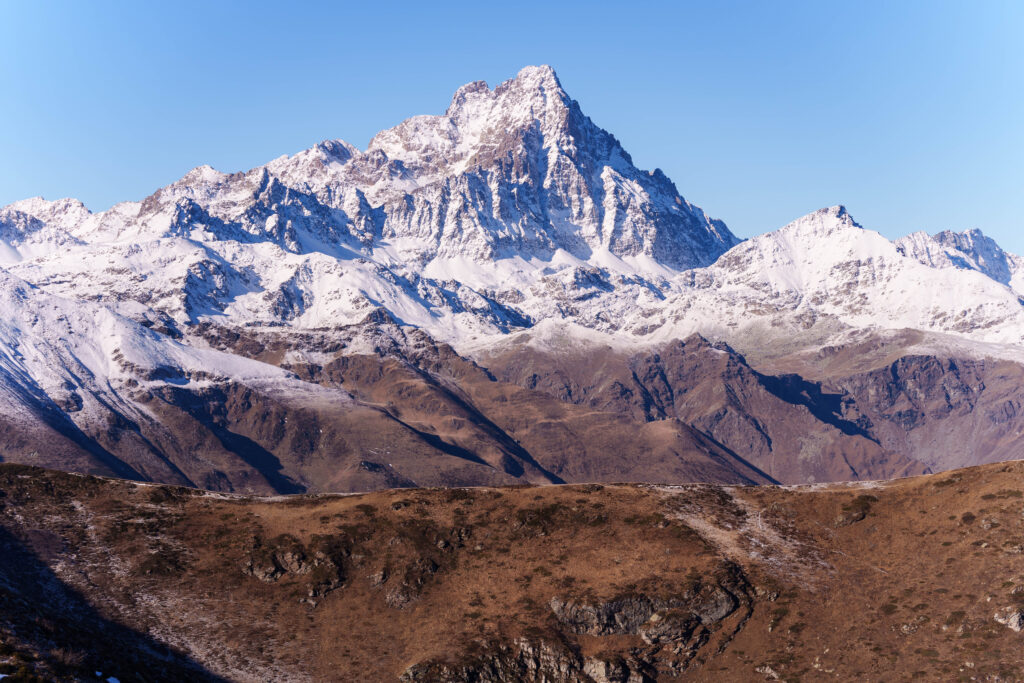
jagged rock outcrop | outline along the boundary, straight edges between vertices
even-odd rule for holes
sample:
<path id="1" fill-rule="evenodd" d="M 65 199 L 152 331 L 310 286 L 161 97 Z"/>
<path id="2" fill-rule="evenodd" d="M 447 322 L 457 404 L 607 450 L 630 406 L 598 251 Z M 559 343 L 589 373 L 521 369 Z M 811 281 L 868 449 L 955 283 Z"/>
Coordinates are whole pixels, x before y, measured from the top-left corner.
<path id="1" fill-rule="evenodd" d="M 411 683 L 422 681 L 442 681 L 456 683 L 479 681 L 587 681 L 593 683 L 639 683 L 658 680 L 664 674 L 679 675 L 708 643 L 713 631 L 722 629 L 722 621 L 742 612 L 717 644 L 719 651 L 740 631 L 753 610 L 753 591 L 740 567 L 731 565 L 723 568 L 712 580 L 696 583 L 678 596 L 666 598 L 637 594 L 599 603 L 553 597 L 549 606 L 563 632 L 552 633 L 541 639 L 518 638 L 508 642 L 480 642 L 475 649 L 480 653 L 463 657 L 457 662 L 431 661 L 415 664 L 403 673 L 402 680 Z M 569 634 L 593 636 L 639 636 L 648 649 L 634 649 L 629 657 L 587 656 L 571 644 Z"/>
<path id="2" fill-rule="evenodd" d="M 741 610 L 740 620 L 726 639 L 731 638 L 749 617 L 753 609 L 752 588 L 739 566 L 729 565 L 719 571 L 717 577 L 698 581 L 679 594 L 671 597 L 650 596 L 640 593 L 602 602 L 553 597 L 549 605 L 559 623 L 571 633 L 596 636 L 637 635 L 646 643 L 655 647 L 647 664 L 659 665 L 659 655 L 672 660 L 670 668 L 681 670 L 708 641 L 712 633 L 728 617 Z M 669 666 L 667 660 L 660 665 Z"/>
<path id="3" fill-rule="evenodd" d="M 292 535 L 283 534 L 271 539 L 253 538 L 248 556 L 243 566 L 243 572 L 267 583 L 275 583 L 284 577 L 297 578 L 306 585 L 309 598 L 318 598 L 343 586 L 346 579 L 346 561 L 351 555 L 351 542 L 346 539 L 334 536 L 315 536 L 308 547 Z"/>
<path id="4" fill-rule="evenodd" d="M 647 643 L 656 643 L 665 641 L 688 640 L 698 626 L 716 624 L 739 607 L 743 593 L 738 597 L 723 586 L 702 587 L 676 599 L 651 598 L 643 595 L 632 596 L 597 604 L 553 598 L 550 606 L 557 619 L 573 633 L 593 635 L 641 635 Z"/>
<path id="5" fill-rule="evenodd" d="M 1024 611 L 1015 607 L 1005 607 L 996 613 L 994 616 L 995 621 L 1004 625 L 1008 628 L 1016 632 L 1021 632 L 1024 628 Z"/>
<path id="6" fill-rule="evenodd" d="M 534 683 L 582 682 L 587 683 L 652 683 L 658 680 L 658 670 L 648 662 L 634 656 L 609 658 L 583 657 L 564 644 L 545 641 L 535 642 L 521 637 L 509 643 L 480 643 L 485 653 L 465 662 L 454 664 L 435 662 L 422 663 L 411 666 L 400 676 L 402 683 L 503 683 L 513 680 Z"/>
<path id="7" fill-rule="evenodd" d="M 489 643 L 484 645 L 486 653 L 463 663 L 451 664 L 440 662 L 430 662 L 415 664 L 405 671 L 399 679 L 404 683 L 503 683 L 507 681 L 542 682 L 585 680 L 584 665 L 580 657 L 564 646 L 544 641 L 535 642 L 525 639 L 518 639 L 510 643 Z"/>

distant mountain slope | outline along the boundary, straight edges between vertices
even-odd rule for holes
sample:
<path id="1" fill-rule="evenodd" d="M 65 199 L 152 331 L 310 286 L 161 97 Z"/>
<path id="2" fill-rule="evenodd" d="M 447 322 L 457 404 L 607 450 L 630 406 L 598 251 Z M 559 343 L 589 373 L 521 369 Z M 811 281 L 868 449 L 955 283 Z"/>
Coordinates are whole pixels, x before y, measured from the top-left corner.
<path id="1" fill-rule="evenodd" d="M 686 284 L 665 306 L 669 336 L 698 330 L 726 338 L 735 337 L 741 350 L 746 346 L 745 331 L 758 335 L 759 343 L 812 344 L 817 340 L 842 340 L 849 331 L 914 329 L 937 334 L 951 334 L 977 342 L 991 342 L 1018 345 L 1024 325 L 1024 305 L 1014 291 L 979 271 L 932 267 L 904 254 L 897 245 L 856 223 L 843 206 L 833 206 L 804 217 L 776 231 L 753 238 L 727 252 L 712 266 L 683 273 Z"/>
<path id="2" fill-rule="evenodd" d="M 803 482 L 890 478 L 926 472 L 928 467 L 912 458 L 917 453 L 882 446 L 864 426 L 845 418 L 849 396 L 839 391 L 831 393 L 794 375 L 776 377 L 763 375 L 752 369 L 743 357 L 723 343 L 713 344 L 697 335 L 632 355 L 592 349 L 574 353 L 544 354 L 524 346 L 487 358 L 487 367 L 500 378 L 543 391 L 567 402 L 630 415 L 653 422 L 676 419 L 696 427 L 780 482 Z"/>
<path id="3" fill-rule="evenodd" d="M 76 302 L 39 291 L 0 269 L 0 399 L 4 400 L 2 458 L 21 462 L 136 479 L 177 483 L 219 490 L 267 493 L 354 490 L 400 486 L 428 486 L 609 480 L 767 482 L 773 480 L 694 428 L 681 424 L 644 426 L 612 413 L 599 415 L 510 386 L 490 388 L 499 395 L 475 401 L 458 388 L 448 389 L 433 375 L 394 355 L 417 351 L 432 363 L 440 352 L 426 335 L 405 342 L 405 333 L 389 319 L 373 320 L 334 336 L 331 343 L 350 352 L 326 354 L 322 347 L 289 338 L 287 355 L 277 360 L 303 375 L 243 355 L 214 349 L 198 337 L 187 344 L 114 313 L 99 304 Z M 363 356 L 353 353 L 370 337 L 391 342 L 390 352 Z M 483 371 L 451 353 L 455 365 L 477 383 L 492 384 Z"/>

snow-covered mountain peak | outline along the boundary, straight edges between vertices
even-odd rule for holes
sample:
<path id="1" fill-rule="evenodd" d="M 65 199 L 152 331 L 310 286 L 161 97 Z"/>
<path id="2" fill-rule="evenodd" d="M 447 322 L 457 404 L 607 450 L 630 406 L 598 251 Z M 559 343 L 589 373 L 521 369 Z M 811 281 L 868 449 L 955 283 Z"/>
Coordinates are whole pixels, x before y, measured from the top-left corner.
<path id="1" fill-rule="evenodd" d="M 496 102 L 506 113 L 521 117 L 521 121 L 527 122 L 531 119 L 538 120 L 544 128 L 568 125 L 569 116 L 582 114 L 579 107 L 563 88 L 553 68 L 546 65 L 525 67 L 513 78 L 497 86 L 492 93 Z"/>
<path id="2" fill-rule="evenodd" d="M 528 67 L 492 90 L 480 81 L 459 88 L 446 114 L 416 116 L 376 135 L 364 152 L 340 140 L 329 140 L 243 173 L 225 174 L 203 165 L 139 202 L 122 203 L 105 212 L 91 215 L 84 206 L 28 200 L 9 209 L 22 212 L 5 223 L 18 224 L 5 263 L 54 252 L 64 235 L 91 245 L 181 237 L 202 242 L 270 243 L 292 253 L 362 254 L 388 268 L 419 270 L 434 261 L 465 259 L 480 264 L 503 259 L 552 261 L 559 252 L 591 265 L 617 259 L 642 258 L 672 272 L 709 264 L 738 241 L 720 221 L 716 221 L 682 198 L 664 173 L 638 170 L 615 137 L 592 122 L 566 93 L 551 66 Z M 26 231 L 39 233 L 42 226 L 52 231 L 33 252 L 19 246 Z"/>
<path id="3" fill-rule="evenodd" d="M 896 240 L 896 246 L 902 253 L 927 265 L 937 268 L 954 268 L 978 271 L 1002 284 L 1009 286 L 1019 293 L 1024 293 L 1024 261 L 1018 256 L 1005 251 L 991 238 L 978 229 L 971 229 L 962 232 L 944 231 L 931 235 L 924 232 L 916 232 Z"/>
<path id="4" fill-rule="evenodd" d="M 509 80 L 502 84 L 501 88 L 517 88 L 538 90 L 546 90 L 550 92 L 560 92 L 562 96 L 566 96 L 554 68 L 546 64 L 540 65 L 531 65 L 523 67 L 514 78 Z"/>
<path id="5" fill-rule="evenodd" d="M 553 68 L 547 65 L 523 67 L 516 76 L 503 82 L 491 90 L 485 81 L 475 81 L 464 85 L 455 92 L 445 115 L 456 120 L 472 113 L 473 106 L 482 103 L 497 103 L 501 108 L 512 109 L 517 105 L 521 108 L 532 108 L 535 117 L 545 110 L 565 111 L 574 103 L 562 86 Z"/>
<path id="6" fill-rule="evenodd" d="M 861 225 L 857 223 L 844 205 L 835 205 L 817 210 L 793 221 L 782 228 L 783 231 L 793 231 L 805 233 L 826 235 L 838 231 L 854 228 L 863 229 Z"/>
<path id="7" fill-rule="evenodd" d="M 3 220 L 3 215 L 9 212 L 19 212 L 37 219 L 45 223 L 64 222 L 78 222 L 88 217 L 91 213 L 87 207 L 79 200 L 71 198 L 63 198 L 51 201 L 38 196 L 32 198 L 16 201 L 0 209 L 0 220 Z"/>
<path id="8" fill-rule="evenodd" d="M 817 210 L 791 222 L 778 230 L 754 237 L 733 248 L 712 267 L 725 280 L 749 284 L 758 282 L 769 285 L 774 292 L 804 292 L 811 288 L 826 287 L 846 269 L 885 262 L 899 256 L 893 244 L 877 232 L 866 230 L 856 222 L 844 206 L 836 205 Z"/>
<path id="9" fill-rule="evenodd" d="M 284 186 L 314 195 L 317 202 L 345 213 L 334 218 L 358 224 L 357 242 L 368 245 L 375 231 L 404 261 L 426 263 L 438 258 L 469 258 L 477 262 L 514 257 L 550 259 L 558 249 L 586 261 L 596 252 L 609 252 L 617 257 L 648 256 L 675 270 L 707 264 L 738 241 L 725 226 L 684 200 L 664 173 L 639 171 L 614 136 L 595 125 L 566 93 L 551 67 L 526 67 L 517 76 L 492 89 L 479 80 L 459 88 L 445 114 L 415 116 L 375 136 L 363 152 L 339 141 L 321 144 L 305 152 L 271 162 L 264 169 Z M 246 175 L 247 187 L 267 184 L 253 170 Z M 276 196 L 297 201 L 302 197 L 285 192 Z M 304 205 L 303 216 L 316 211 Z"/>
<path id="10" fill-rule="evenodd" d="M 572 156 L 576 151 L 576 138 L 604 138 L 598 146 L 613 151 L 604 161 L 630 164 L 629 158 L 610 134 L 593 125 L 564 90 L 551 66 L 525 67 L 517 75 L 491 90 L 484 81 L 471 82 L 457 89 L 445 114 L 437 116 L 416 116 L 380 133 L 371 140 L 366 153 L 383 152 L 388 159 L 400 161 L 408 170 L 432 173 L 444 172 L 459 174 L 473 169 L 491 167 L 494 162 L 515 161 L 514 157 L 531 150 L 548 150 L 547 154 L 562 152 Z"/>

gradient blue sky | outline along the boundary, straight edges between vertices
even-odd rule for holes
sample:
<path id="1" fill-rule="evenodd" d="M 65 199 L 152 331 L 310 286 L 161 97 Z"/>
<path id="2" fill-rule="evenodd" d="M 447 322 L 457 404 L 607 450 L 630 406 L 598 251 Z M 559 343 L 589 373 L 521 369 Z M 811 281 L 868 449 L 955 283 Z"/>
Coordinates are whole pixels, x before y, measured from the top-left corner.
<path id="1" fill-rule="evenodd" d="M 725 220 L 740 237 L 770 230 L 821 206 L 843 203 L 862 224 L 894 237 L 916 230 L 981 228 L 1013 251 L 1024 254 L 1024 3 L 983 1 L 614 3 L 370 3 L 14 2 L 0 0 L 0 205 L 29 196 L 78 197 L 96 211 L 125 199 L 140 199 L 203 162 L 228 172 L 248 168 L 332 137 L 364 146 L 375 132 L 414 114 L 441 113 L 458 85 L 481 78 L 494 86 L 528 64 L 549 63 L 591 119 L 618 136 L 639 167 L 664 169 L 686 198 Z"/>

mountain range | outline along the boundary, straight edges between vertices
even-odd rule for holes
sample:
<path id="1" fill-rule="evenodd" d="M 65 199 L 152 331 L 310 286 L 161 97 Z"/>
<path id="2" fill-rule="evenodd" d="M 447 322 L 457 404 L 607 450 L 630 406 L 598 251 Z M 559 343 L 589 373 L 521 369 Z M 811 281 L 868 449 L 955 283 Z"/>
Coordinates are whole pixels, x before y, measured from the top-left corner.
<path id="1" fill-rule="evenodd" d="M 479 81 L 459 88 L 443 116 L 416 116 L 374 137 L 364 151 L 336 139 L 244 172 L 225 174 L 203 165 L 146 198 L 93 213 L 77 200 L 24 199 L 0 210 L 0 456 L 5 461 L 148 481 L 254 494 L 365 490 L 397 487 L 629 481 L 787 484 L 889 478 L 1017 458 L 1024 429 L 1024 277 L 1021 260 L 978 231 L 918 233 L 893 241 L 858 224 L 842 205 L 819 209 L 776 230 L 744 241 L 683 197 L 662 171 L 640 171 L 615 137 L 597 126 L 566 93 L 551 67 L 528 67 L 493 89 Z"/>

